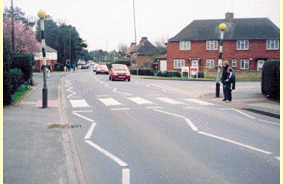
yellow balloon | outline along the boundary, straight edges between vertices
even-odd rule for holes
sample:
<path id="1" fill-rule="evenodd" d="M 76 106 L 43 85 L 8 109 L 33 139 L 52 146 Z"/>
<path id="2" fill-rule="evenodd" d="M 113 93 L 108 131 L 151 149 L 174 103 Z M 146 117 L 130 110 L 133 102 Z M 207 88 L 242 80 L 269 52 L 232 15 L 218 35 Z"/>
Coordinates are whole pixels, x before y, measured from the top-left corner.
<path id="1" fill-rule="evenodd" d="M 221 30 L 225 30 L 226 28 L 226 24 L 223 23 L 219 25 L 219 29 Z"/>
<path id="2" fill-rule="evenodd" d="M 43 10 L 39 10 L 41 11 L 38 11 L 38 17 L 41 18 L 45 18 L 46 14 L 47 13 Z"/>

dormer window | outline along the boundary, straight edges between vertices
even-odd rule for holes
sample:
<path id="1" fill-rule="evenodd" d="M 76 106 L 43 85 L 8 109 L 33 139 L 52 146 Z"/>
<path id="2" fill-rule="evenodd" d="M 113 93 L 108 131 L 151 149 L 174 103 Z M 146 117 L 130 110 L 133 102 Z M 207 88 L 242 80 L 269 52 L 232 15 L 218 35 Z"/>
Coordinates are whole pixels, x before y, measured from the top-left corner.
<path id="1" fill-rule="evenodd" d="M 189 41 L 180 41 L 180 50 L 191 50 L 191 42 Z"/>

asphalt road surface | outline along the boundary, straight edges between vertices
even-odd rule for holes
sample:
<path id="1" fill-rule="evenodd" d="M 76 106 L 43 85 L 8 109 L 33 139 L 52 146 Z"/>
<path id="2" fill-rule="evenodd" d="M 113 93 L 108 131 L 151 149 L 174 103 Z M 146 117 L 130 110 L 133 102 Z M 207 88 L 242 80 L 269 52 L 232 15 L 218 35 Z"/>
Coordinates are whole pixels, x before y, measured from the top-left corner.
<path id="1" fill-rule="evenodd" d="M 67 107 L 67 115 L 80 161 L 84 179 L 86 183 L 159 183 L 238 183 L 280 183 L 280 131 L 279 120 L 240 110 L 214 104 L 199 98 L 201 94 L 215 92 L 215 82 L 195 82 L 146 80 L 132 77 L 131 81 L 110 81 L 108 75 L 97 75 L 90 69 L 68 75 L 63 82 L 63 89 Z M 256 83 L 238 83 L 237 90 L 256 90 L 261 87 Z"/>

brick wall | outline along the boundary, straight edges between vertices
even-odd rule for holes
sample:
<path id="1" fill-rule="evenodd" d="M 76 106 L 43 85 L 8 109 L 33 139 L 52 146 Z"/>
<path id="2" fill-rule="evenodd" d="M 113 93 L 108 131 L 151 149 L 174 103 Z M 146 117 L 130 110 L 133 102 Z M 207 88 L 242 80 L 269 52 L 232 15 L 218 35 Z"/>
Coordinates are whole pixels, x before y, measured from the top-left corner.
<path id="1" fill-rule="evenodd" d="M 41 65 L 42 67 L 43 61 L 41 60 L 36 60 L 35 69 L 36 72 L 41 72 L 42 70 L 41 69 Z M 57 60 L 50 60 L 46 61 L 47 65 L 49 61 L 49 65 L 52 67 L 52 71 L 56 70 L 55 69 L 55 65 L 57 62 Z"/>
<path id="2" fill-rule="evenodd" d="M 154 57 L 153 55 L 138 55 L 137 59 L 138 63 L 138 67 L 141 68 L 151 68 L 151 64 L 150 63 L 149 67 L 144 67 L 144 63 L 149 63 L 147 62 L 153 63 Z"/>
<path id="3" fill-rule="evenodd" d="M 280 50 L 266 50 L 266 40 L 249 40 L 249 50 L 236 50 L 236 41 L 223 41 L 223 49 L 222 60 L 228 60 L 230 66 L 232 66 L 232 59 L 237 60 L 237 66 L 232 68 L 235 70 L 245 70 L 241 68 L 241 59 L 249 60 L 249 70 L 257 70 L 257 62 L 255 58 L 267 58 L 268 60 L 275 59 L 280 59 Z M 214 66 L 218 66 L 219 50 L 210 50 L 206 50 L 206 41 L 191 41 L 191 50 L 179 50 L 179 42 L 167 42 L 167 70 L 173 70 L 182 71 L 179 69 L 174 69 L 174 59 L 180 59 L 185 60 L 185 66 L 191 66 L 190 60 L 187 58 L 201 58 L 199 61 L 199 70 L 203 72 L 206 65 L 206 59 L 214 59 Z M 218 41 L 218 49 L 220 44 Z"/>

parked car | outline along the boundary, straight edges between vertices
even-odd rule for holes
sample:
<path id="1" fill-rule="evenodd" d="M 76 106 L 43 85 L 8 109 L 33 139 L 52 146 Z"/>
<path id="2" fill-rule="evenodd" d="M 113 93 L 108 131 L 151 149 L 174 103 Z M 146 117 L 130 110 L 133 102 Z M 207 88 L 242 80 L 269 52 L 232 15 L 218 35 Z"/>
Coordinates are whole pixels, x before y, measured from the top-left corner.
<path id="1" fill-rule="evenodd" d="M 100 73 L 104 74 L 108 74 L 109 72 L 109 71 L 106 65 L 98 65 L 96 70 L 96 74 L 102 74 Z"/>
<path id="2" fill-rule="evenodd" d="M 93 71 L 94 72 L 96 72 L 98 65 L 99 64 L 94 64 Z"/>
<path id="3" fill-rule="evenodd" d="M 126 80 L 130 81 L 131 76 L 127 66 L 123 64 L 113 64 L 110 66 L 109 73 L 109 80 L 113 80 L 111 81 L 118 80 Z"/>

